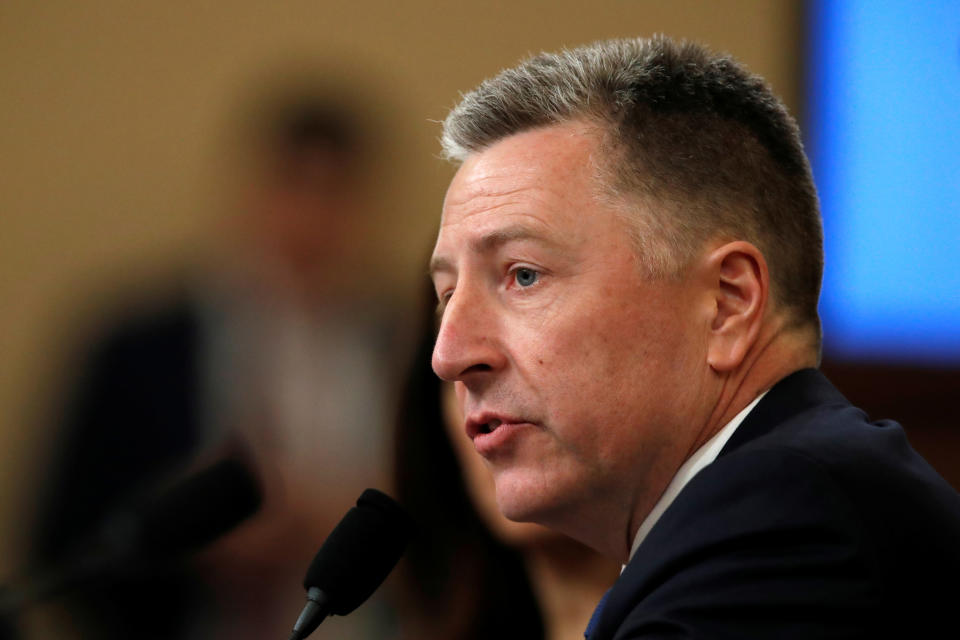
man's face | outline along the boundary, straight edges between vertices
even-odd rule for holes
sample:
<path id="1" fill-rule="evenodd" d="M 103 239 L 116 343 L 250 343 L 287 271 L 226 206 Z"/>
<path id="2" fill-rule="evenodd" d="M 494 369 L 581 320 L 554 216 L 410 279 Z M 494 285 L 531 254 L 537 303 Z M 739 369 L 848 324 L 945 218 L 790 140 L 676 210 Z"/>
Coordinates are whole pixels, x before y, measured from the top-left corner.
<path id="1" fill-rule="evenodd" d="M 584 125 L 572 122 L 513 135 L 466 160 L 448 189 L 431 271 L 444 312 L 432 360 L 436 374 L 455 383 L 465 417 L 464 430 L 493 471 L 499 507 L 508 518 L 545 523 L 599 548 L 630 544 L 627 539 L 690 451 L 703 365 L 702 315 L 689 311 L 703 302 L 691 285 L 681 280 L 652 280 L 643 274 L 628 235 L 626 222 L 612 203 L 600 198 L 595 172 L 596 139 Z M 593 530 L 612 528 L 623 540 L 597 540 Z"/>

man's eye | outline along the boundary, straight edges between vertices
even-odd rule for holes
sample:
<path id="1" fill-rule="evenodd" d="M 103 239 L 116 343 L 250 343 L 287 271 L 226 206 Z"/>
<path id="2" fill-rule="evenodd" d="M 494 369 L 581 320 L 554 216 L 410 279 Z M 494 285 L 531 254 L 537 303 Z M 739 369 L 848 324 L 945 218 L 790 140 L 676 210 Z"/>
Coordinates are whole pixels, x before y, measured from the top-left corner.
<path id="1" fill-rule="evenodd" d="M 515 272 L 514 277 L 517 284 L 521 287 L 527 287 L 531 286 L 537 282 L 539 278 L 539 273 L 533 269 L 527 268 L 518 268 Z"/>
<path id="2" fill-rule="evenodd" d="M 438 303 L 436 309 L 436 314 L 438 318 L 442 317 L 444 311 L 449 301 L 452 296 L 452 292 L 445 292 L 445 293 L 438 295 Z"/>

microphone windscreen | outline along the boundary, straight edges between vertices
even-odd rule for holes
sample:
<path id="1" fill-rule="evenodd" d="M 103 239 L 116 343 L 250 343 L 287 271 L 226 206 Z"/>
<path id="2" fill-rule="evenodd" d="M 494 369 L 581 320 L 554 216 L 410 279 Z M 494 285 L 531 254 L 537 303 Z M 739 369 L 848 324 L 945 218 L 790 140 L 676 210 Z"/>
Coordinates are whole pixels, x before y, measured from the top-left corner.
<path id="1" fill-rule="evenodd" d="M 216 463 L 181 482 L 164 493 L 143 513 L 140 525 L 138 551 L 142 557 L 160 558 L 197 550 L 234 528 L 242 521 L 257 511 L 262 499 L 259 484 L 244 464 L 236 460 L 228 459 Z"/>
<path id="2" fill-rule="evenodd" d="M 400 559 L 413 532 L 413 522 L 402 508 L 390 497 L 374 489 L 367 489 L 330 534 L 309 567 L 304 582 L 305 589 L 318 588 L 327 596 L 330 613 L 343 616 L 350 613 L 367 599 L 377 589 Z"/>

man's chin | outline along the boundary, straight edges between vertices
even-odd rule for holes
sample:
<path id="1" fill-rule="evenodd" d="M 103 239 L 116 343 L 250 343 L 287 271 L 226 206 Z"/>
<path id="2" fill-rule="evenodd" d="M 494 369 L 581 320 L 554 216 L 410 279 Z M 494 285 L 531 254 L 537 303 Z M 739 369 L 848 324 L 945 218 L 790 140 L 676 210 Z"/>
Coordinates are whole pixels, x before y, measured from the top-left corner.
<path id="1" fill-rule="evenodd" d="M 498 508 L 505 518 L 511 521 L 519 523 L 533 523 L 549 526 L 550 514 L 555 513 L 559 505 L 556 496 L 544 492 L 542 488 L 532 487 L 524 483 L 509 483 L 498 480 L 496 486 L 496 496 Z"/>
<path id="2" fill-rule="evenodd" d="M 535 511 L 530 505 L 520 504 L 516 504 L 512 502 L 498 502 L 501 514 L 508 520 L 515 523 L 539 523 L 536 519 Z"/>

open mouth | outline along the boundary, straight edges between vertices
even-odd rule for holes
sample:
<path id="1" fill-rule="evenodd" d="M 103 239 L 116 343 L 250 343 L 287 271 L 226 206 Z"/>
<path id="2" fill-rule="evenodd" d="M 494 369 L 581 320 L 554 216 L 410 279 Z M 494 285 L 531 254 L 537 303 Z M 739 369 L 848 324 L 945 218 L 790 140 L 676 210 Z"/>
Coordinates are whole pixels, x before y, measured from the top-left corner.
<path id="1" fill-rule="evenodd" d="M 495 419 L 480 426 L 479 433 L 483 434 L 487 434 L 491 433 L 499 427 L 503 422 L 499 420 Z"/>

